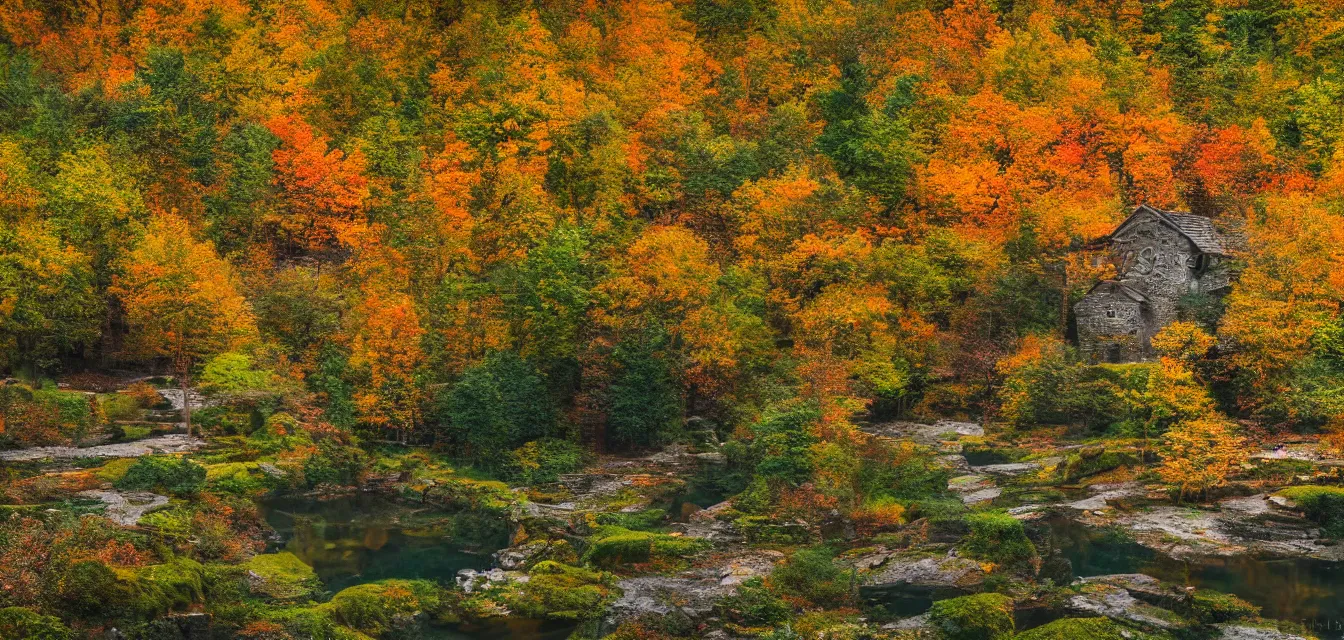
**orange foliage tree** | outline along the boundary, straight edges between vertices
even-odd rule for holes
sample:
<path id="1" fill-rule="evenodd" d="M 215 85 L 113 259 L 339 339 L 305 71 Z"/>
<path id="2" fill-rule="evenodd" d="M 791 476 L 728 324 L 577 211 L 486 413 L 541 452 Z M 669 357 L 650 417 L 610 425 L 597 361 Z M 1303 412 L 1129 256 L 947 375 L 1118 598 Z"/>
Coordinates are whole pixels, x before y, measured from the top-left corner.
<path id="1" fill-rule="evenodd" d="M 187 222 L 174 213 L 162 212 L 152 218 L 142 238 L 126 256 L 110 290 L 121 302 L 129 332 L 124 349 L 130 358 L 167 358 L 172 363 L 185 397 L 193 365 L 212 355 L 236 349 L 255 338 L 256 329 L 250 306 L 241 293 L 231 265 L 218 256 L 209 242 L 195 239 Z M 189 434 L 191 429 L 189 403 L 184 402 L 184 414 Z"/>

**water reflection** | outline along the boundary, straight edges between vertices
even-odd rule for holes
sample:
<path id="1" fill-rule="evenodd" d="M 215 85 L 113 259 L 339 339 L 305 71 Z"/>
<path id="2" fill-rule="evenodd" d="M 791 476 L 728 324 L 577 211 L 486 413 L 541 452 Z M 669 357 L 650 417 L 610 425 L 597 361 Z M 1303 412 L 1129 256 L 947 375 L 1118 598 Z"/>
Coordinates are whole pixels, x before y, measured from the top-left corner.
<path id="1" fill-rule="evenodd" d="M 449 583 L 460 568 L 486 569 L 492 564 L 489 554 L 507 543 L 506 524 L 496 518 L 474 514 L 447 515 L 405 508 L 378 497 L 358 495 L 328 500 L 294 499 L 269 501 L 262 505 L 262 514 L 283 540 L 275 550 L 290 551 L 311 566 L 330 591 L 335 592 L 352 585 L 389 578 L 428 579 Z"/>
<path id="2" fill-rule="evenodd" d="M 1046 546 L 1068 561 L 1066 566 L 1078 577 L 1120 573 L 1144 573 L 1169 582 L 1235 594 L 1261 607 L 1263 617 L 1301 622 L 1314 629 L 1323 638 L 1344 638 L 1344 565 L 1307 558 L 1262 558 L 1243 556 L 1182 561 L 1154 552 L 1112 530 L 1097 530 L 1064 518 L 1047 521 Z"/>

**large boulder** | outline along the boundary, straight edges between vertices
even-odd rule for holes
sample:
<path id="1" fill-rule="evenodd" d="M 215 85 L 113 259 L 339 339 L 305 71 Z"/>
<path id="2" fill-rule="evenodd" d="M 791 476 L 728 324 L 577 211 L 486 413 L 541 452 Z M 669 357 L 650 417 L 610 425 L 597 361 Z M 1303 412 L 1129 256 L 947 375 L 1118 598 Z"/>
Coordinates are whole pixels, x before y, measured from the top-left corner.
<path id="1" fill-rule="evenodd" d="M 865 591 L 896 591 L 926 594 L 952 594 L 978 591 L 985 578 L 985 573 L 980 564 L 972 559 L 950 555 L 940 556 L 903 554 L 888 557 L 880 562 L 881 566 L 871 572 L 864 580 Z"/>

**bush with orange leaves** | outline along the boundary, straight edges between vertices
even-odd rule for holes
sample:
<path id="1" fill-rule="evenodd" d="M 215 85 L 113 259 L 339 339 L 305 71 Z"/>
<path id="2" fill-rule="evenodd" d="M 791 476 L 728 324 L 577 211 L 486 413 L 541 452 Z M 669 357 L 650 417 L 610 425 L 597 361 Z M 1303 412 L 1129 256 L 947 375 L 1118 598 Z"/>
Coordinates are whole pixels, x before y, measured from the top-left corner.
<path id="1" fill-rule="evenodd" d="M 144 382 L 136 382 L 125 389 L 123 393 L 130 396 L 140 408 L 150 408 L 162 402 L 163 398 L 153 386 Z"/>
<path id="2" fill-rule="evenodd" d="M 66 512 L 44 513 L 40 518 L 13 514 L 0 521 L 0 607 L 14 606 L 43 607 L 59 611 L 64 605 L 61 599 L 62 585 L 67 574 L 75 565 L 91 561 L 115 567 L 135 567 L 144 565 L 154 558 L 150 551 L 139 546 L 143 541 L 105 519 L 93 516 L 75 517 Z"/>

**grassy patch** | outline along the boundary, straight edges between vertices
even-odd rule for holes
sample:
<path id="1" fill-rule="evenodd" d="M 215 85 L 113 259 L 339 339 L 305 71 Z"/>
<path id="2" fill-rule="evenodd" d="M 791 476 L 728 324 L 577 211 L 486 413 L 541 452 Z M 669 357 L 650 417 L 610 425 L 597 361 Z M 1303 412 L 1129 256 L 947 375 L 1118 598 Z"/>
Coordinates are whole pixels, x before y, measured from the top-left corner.
<path id="1" fill-rule="evenodd" d="M 1308 518 L 1322 525 L 1325 535 L 1336 538 L 1344 537 L 1344 487 L 1307 485 L 1292 487 L 1282 490 L 1277 494 L 1295 502 L 1304 512 Z"/>

